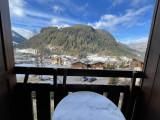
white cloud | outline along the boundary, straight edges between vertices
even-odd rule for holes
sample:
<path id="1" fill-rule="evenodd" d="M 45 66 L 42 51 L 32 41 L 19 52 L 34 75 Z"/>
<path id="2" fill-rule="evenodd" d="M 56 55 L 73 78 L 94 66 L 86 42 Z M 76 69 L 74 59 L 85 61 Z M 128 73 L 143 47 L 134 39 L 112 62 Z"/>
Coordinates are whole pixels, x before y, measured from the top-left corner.
<path id="1" fill-rule="evenodd" d="M 36 29 L 36 30 L 44 26 L 48 26 L 51 25 L 48 20 L 43 20 L 39 19 L 37 23 L 37 18 L 29 17 L 25 17 L 25 19 L 16 19 L 12 18 L 11 23 L 12 23 L 12 27 L 13 25 L 14 27 L 18 25 L 19 27 L 28 29 L 33 30 L 31 29 Z"/>
<path id="2" fill-rule="evenodd" d="M 25 9 L 25 14 L 32 17 L 38 17 L 45 18 L 49 19 L 52 18 L 52 15 L 45 13 L 40 11 L 30 10 Z"/>
<path id="3" fill-rule="evenodd" d="M 51 22 L 52 24 L 56 24 L 60 21 L 57 19 L 52 19 Z"/>
<path id="4" fill-rule="evenodd" d="M 23 8 L 25 7 L 26 3 L 24 0 L 9 0 L 10 13 L 12 17 L 18 17 L 16 16 L 20 17 L 24 17 L 25 16 L 25 12 Z"/>
<path id="5" fill-rule="evenodd" d="M 30 29 L 30 30 L 35 29 L 37 30 L 43 27 L 48 26 L 56 26 L 60 28 L 63 27 L 67 27 L 73 24 L 75 24 L 79 23 L 84 24 L 80 21 L 78 21 L 70 18 L 66 18 L 62 16 L 61 18 L 61 16 L 57 16 L 52 14 L 44 13 L 46 12 L 37 11 L 30 9 L 22 8 L 25 15 L 25 17 L 24 15 L 22 19 L 22 16 L 18 16 L 14 17 L 14 16 L 12 17 L 11 15 L 11 22 L 14 27 L 17 25 L 21 27 L 21 28 Z M 30 39 L 30 32 L 27 32 L 26 35 L 23 29 L 22 33 L 20 29 L 19 28 L 17 32 L 21 34 L 23 36 L 28 39 L 29 37 Z"/>
<path id="6" fill-rule="evenodd" d="M 130 9 L 126 11 L 127 12 L 123 15 L 118 15 L 108 14 L 101 16 L 100 20 L 97 22 L 93 23 L 89 23 L 89 25 L 91 25 L 96 28 L 108 28 L 110 30 L 115 29 L 117 25 L 123 25 L 121 26 L 131 27 L 136 24 L 138 24 L 138 20 L 143 16 L 141 15 L 145 15 L 143 14 L 153 6 L 149 5 L 144 7 L 143 7 L 137 10 Z"/>
<path id="7" fill-rule="evenodd" d="M 86 12 L 86 8 L 89 6 L 87 2 L 86 4 L 85 4 L 82 6 L 77 6 L 76 10 L 77 8 L 77 11 L 82 12 Z M 76 7 L 76 6 L 75 5 L 75 7 Z"/>
<path id="8" fill-rule="evenodd" d="M 61 7 L 57 5 L 55 5 L 54 4 L 53 9 L 55 13 L 59 13 L 63 11 L 64 9 Z"/>
<path id="9" fill-rule="evenodd" d="M 21 35 L 28 39 L 32 36 L 33 32 L 29 30 L 31 30 L 35 28 L 36 30 L 42 27 L 49 26 L 56 26 L 60 28 L 63 27 L 67 27 L 71 25 L 79 23 L 79 24 L 83 24 L 82 22 L 71 18 L 67 18 L 63 16 L 57 16 L 53 14 L 51 14 L 41 11 L 37 11 L 32 8 L 29 8 L 29 5 L 23 0 L 9 0 L 10 8 L 11 20 L 13 27 L 12 29 L 19 33 Z M 58 6 L 53 6 L 53 10 L 54 8 L 55 12 L 58 12 L 64 10 Z M 76 9 L 78 9 L 83 10 L 82 6 Z M 41 3 L 45 2 L 45 0 L 40 0 Z M 89 4 L 85 4 L 84 8 L 86 8 L 88 5 Z M 47 2 L 53 1 L 51 0 L 47 0 Z M 16 27 L 17 25 L 21 27 Z M 74 6 L 72 3 L 72 7 Z"/>
<path id="10" fill-rule="evenodd" d="M 79 4 L 75 4 L 73 0 L 58 0 L 58 2 L 59 2 L 65 6 L 66 7 L 70 9 L 71 10 L 73 11 L 71 12 L 76 14 L 79 13 L 86 12 L 86 8 L 88 7 L 88 3 L 84 3 L 86 4 L 80 6 Z"/>
<path id="11" fill-rule="evenodd" d="M 133 39 L 126 40 L 128 41 L 123 42 L 124 44 L 132 46 L 137 45 L 147 44 L 148 40 L 148 37 L 142 37 L 144 38 L 135 39 L 131 40 Z"/>
<path id="12" fill-rule="evenodd" d="M 36 25 L 40 23 L 42 23 L 39 27 L 43 25 L 50 25 L 50 20 L 52 20 L 52 22 L 56 22 L 60 21 L 64 23 L 72 24 L 76 24 L 79 23 L 84 24 L 80 21 L 78 21 L 73 19 L 62 17 L 64 16 L 60 17 L 52 14 L 49 14 L 44 12 L 32 10 L 23 9 L 23 10 L 26 16 L 25 15 L 24 19 L 18 17 L 14 17 L 10 20 L 13 22 L 17 22 L 18 24 L 17 20 L 18 22 L 19 20 L 19 24 L 24 24 L 23 20 L 24 21 L 25 21 L 26 26 L 27 24 L 32 25 Z M 38 21 L 37 23 L 37 18 L 34 17 L 38 17 Z M 44 18 L 46 19 L 43 19 Z"/>
<path id="13" fill-rule="evenodd" d="M 69 24 L 55 24 L 57 25 L 53 24 L 52 26 L 54 26 L 55 28 L 55 26 L 59 28 L 71 27 L 70 26 Z"/>
<path id="14" fill-rule="evenodd" d="M 119 5 L 124 2 L 126 3 L 130 3 L 128 5 L 133 7 L 137 7 L 136 8 L 141 6 L 142 5 L 146 5 L 147 2 L 148 4 L 150 0 L 126 0 L 128 1 L 122 0 L 110 0 L 112 3 L 111 7 L 116 7 L 114 6 Z"/>
<path id="15" fill-rule="evenodd" d="M 62 24 L 57 27 L 61 28 L 68 27 L 71 25 L 66 24 Z"/>
<path id="16" fill-rule="evenodd" d="M 26 7 L 27 5 L 27 3 L 22 0 L 9 0 L 10 8 L 11 19 L 12 23 L 16 23 L 15 22 L 21 25 L 22 24 L 24 25 L 23 21 L 25 21 L 25 25 L 26 24 L 31 26 L 35 24 L 42 23 L 45 25 L 50 25 L 50 20 L 54 19 L 53 18 L 58 20 L 62 22 L 63 22 L 63 24 L 67 23 L 68 24 L 75 24 L 79 23 L 83 24 L 82 23 L 81 21 L 73 20 L 75 19 L 66 18 L 62 16 L 58 16 L 51 14 L 45 13 L 47 12 L 37 11 Z M 55 9 L 58 13 L 58 9 L 59 10 L 63 11 L 61 10 L 63 9 L 58 6 L 56 6 Z M 42 3 L 46 0 L 40 0 Z M 38 17 L 38 23 L 37 21 L 35 17 Z M 47 0 L 47 2 L 48 2 L 53 0 Z M 19 22 L 19 23 L 17 22 L 18 20 Z M 55 20 L 54 22 L 56 22 Z M 44 18 L 46 19 L 43 19 Z"/>
<path id="17" fill-rule="evenodd" d="M 69 27 L 70 25 L 58 19 L 55 19 L 55 18 L 51 20 L 52 27 L 53 26 L 57 26 L 58 28 Z"/>
<path id="18" fill-rule="evenodd" d="M 112 0 L 112 6 L 115 6 L 120 4 L 123 3 L 124 0 Z"/>
<path id="19" fill-rule="evenodd" d="M 35 33 L 33 31 L 22 28 L 16 27 L 12 27 L 12 30 L 16 32 L 22 36 L 27 39 L 31 38 Z"/>
<path id="20" fill-rule="evenodd" d="M 131 6 L 135 6 L 134 7 L 138 6 L 142 4 L 144 4 L 148 1 L 150 0 L 131 0 Z"/>

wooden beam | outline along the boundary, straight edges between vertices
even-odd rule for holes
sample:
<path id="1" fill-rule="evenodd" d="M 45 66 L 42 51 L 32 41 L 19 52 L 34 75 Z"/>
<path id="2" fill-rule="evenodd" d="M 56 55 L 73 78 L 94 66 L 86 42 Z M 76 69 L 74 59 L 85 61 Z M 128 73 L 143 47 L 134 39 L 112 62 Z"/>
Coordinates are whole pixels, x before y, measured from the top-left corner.
<path id="1" fill-rule="evenodd" d="M 80 91 L 96 91 L 107 92 L 111 89 L 115 91 L 124 92 L 126 91 L 126 87 L 128 91 L 129 86 L 127 85 L 88 85 L 84 84 L 86 85 L 82 84 L 66 84 L 66 87 L 67 91 L 71 92 Z M 26 85 L 26 89 L 29 91 L 34 91 L 41 90 L 41 89 L 45 91 L 54 91 L 54 89 L 53 85 L 49 84 L 33 83 L 27 83 Z M 17 83 L 17 85 L 16 85 L 18 88 L 19 89 L 23 88 L 24 84 L 22 83 Z M 62 88 L 64 86 L 61 84 L 57 84 L 59 85 L 57 86 Z"/>
<path id="2" fill-rule="evenodd" d="M 107 95 L 108 100 L 109 99 L 118 107 L 119 100 L 120 94 L 120 92 L 118 91 L 113 90 L 115 89 L 110 89 L 110 90 Z"/>
<path id="3" fill-rule="evenodd" d="M 43 89 L 36 91 L 36 98 L 37 102 L 36 100 L 37 106 L 37 119 L 40 120 L 51 120 L 51 114 L 50 109 L 51 111 L 50 106 L 50 91 L 43 91 Z"/>
<path id="4" fill-rule="evenodd" d="M 133 76 L 133 72 L 135 71 L 119 70 L 99 70 L 83 69 L 73 69 L 67 68 L 69 69 L 65 68 L 57 68 L 59 69 L 54 69 L 54 72 L 57 72 L 58 77 L 59 75 L 64 76 L 65 74 L 64 70 L 65 71 L 67 71 L 67 76 L 88 76 L 105 77 L 119 77 L 132 78 Z M 53 68 L 42 68 L 34 67 L 30 67 L 30 74 L 43 75 L 53 75 Z M 26 74 L 27 71 L 26 70 L 27 67 L 15 67 L 14 72 L 16 74 Z M 137 78 L 143 78 L 144 76 L 143 77 L 143 72 L 137 71 L 136 70 L 137 74 Z"/>
<path id="5" fill-rule="evenodd" d="M 9 5 L 8 0 L 0 0 L 0 29 L 1 29 L 0 31 L 1 47 L 3 54 L 4 55 L 0 56 L 1 57 L 3 58 L 4 62 L 0 63 L 0 64 L 4 64 L 6 65 L 2 65 L 5 66 L 5 71 L 9 71 L 13 70 L 15 65 L 14 64 L 14 60 L 13 47 L 11 31 L 11 26 L 9 10 Z M 13 75 L 10 75 L 9 81 L 9 85 L 11 94 L 12 94 L 12 92 L 16 83 L 16 78 L 15 74 L 11 74 Z"/>

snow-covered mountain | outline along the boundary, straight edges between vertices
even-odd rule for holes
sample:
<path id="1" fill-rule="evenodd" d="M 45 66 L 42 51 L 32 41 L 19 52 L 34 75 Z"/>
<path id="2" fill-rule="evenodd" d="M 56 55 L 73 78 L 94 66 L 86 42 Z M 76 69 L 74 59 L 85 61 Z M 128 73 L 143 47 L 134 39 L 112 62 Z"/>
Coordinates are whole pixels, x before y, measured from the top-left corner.
<path id="1" fill-rule="evenodd" d="M 139 52 L 143 55 L 145 54 L 147 46 L 148 41 L 148 37 L 144 37 L 139 39 L 133 40 L 131 40 L 124 42 L 124 44 L 130 47 L 130 48 Z"/>
<path id="2" fill-rule="evenodd" d="M 133 46 L 130 46 L 130 48 L 140 52 L 143 53 L 147 52 L 146 51 L 147 45 L 147 43 L 145 44 L 141 44 Z"/>
<path id="3" fill-rule="evenodd" d="M 148 40 L 148 38 L 146 37 L 139 39 L 136 40 L 123 42 L 123 44 L 127 45 L 129 48 L 138 52 L 142 55 L 144 55 L 146 51 Z"/>
<path id="4" fill-rule="evenodd" d="M 14 45 L 18 44 L 27 40 L 27 39 L 22 36 L 16 32 L 12 30 L 12 37 L 13 45 Z"/>

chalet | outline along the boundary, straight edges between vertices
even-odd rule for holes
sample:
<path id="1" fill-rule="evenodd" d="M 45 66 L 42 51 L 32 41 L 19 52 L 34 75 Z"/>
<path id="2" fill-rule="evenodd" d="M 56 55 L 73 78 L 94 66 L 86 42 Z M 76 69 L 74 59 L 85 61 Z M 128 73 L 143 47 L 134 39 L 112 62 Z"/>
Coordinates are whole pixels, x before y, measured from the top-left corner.
<path id="1" fill-rule="evenodd" d="M 142 59 L 135 58 L 133 59 L 132 60 L 131 65 L 131 69 L 134 70 L 140 70 L 140 72 L 143 68 L 143 65 L 144 63 Z"/>
<path id="2" fill-rule="evenodd" d="M 68 60 L 69 59 L 63 58 L 59 59 L 61 60 L 61 64 L 64 65 L 66 65 Z"/>
<path id="3" fill-rule="evenodd" d="M 56 57 L 58 58 L 53 58 L 52 60 L 52 64 L 56 64 L 60 63 L 62 65 L 66 65 L 68 60 L 69 59 L 64 58 Z"/>
<path id="4" fill-rule="evenodd" d="M 52 64 L 58 64 L 59 60 L 58 58 L 54 58 L 50 61 L 52 61 Z"/>
<path id="5" fill-rule="evenodd" d="M 70 57 L 71 62 L 76 61 L 76 59 L 71 57 L 71 59 Z"/>
<path id="6" fill-rule="evenodd" d="M 102 62 L 95 62 L 91 63 L 88 64 L 90 64 L 90 68 L 93 69 L 103 69 L 105 64 Z"/>
<path id="7" fill-rule="evenodd" d="M 126 65 L 125 64 L 124 69 L 130 69 L 130 65 L 128 65 L 130 64 Z"/>
<path id="8" fill-rule="evenodd" d="M 66 56 L 65 58 L 69 60 L 70 60 L 70 57 Z"/>
<path id="9" fill-rule="evenodd" d="M 84 62 L 78 61 L 74 61 L 76 62 L 72 62 L 72 66 L 70 67 L 74 68 L 78 68 L 85 69 L 87 68 L 87 66 Z"/>
<path id="10" fill-rule="evenodd" d="M 81 61 L 87 64 L 88 62 L 89 64 L 89 60 L 87 59 L 82 59 Z"/>
<path id="11" fill-rule="evenodd" d="M 58 54 L 56 57 L 57 59 L 61 57 L 62 56 L 58 56 Z"/>
<path id="12" fill-rule="evenodd" d="M 40 55 L 42 56 L 38 56 L 38 59 L 43 60 L 44 58 L 44 56 Z"/>

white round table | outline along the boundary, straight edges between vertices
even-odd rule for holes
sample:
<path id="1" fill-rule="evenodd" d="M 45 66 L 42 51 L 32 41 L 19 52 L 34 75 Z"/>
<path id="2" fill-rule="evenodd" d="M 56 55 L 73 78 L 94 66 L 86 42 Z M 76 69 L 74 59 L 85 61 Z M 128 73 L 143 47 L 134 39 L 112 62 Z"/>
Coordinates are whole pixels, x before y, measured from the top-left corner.
<path id="1" fill-rule="evenodd" d="M 76 92 L 69 95 L 62 99 L 55 109 L 52 120 L 125 120 L 125 119 L 123 115 L 116 105 L 107 98 L 99 94 L 92 92 L 84 91 L 80 91 L 82 92 Z"/>

